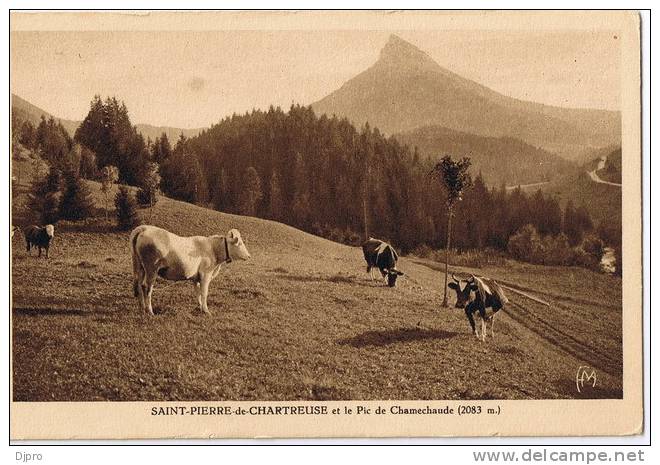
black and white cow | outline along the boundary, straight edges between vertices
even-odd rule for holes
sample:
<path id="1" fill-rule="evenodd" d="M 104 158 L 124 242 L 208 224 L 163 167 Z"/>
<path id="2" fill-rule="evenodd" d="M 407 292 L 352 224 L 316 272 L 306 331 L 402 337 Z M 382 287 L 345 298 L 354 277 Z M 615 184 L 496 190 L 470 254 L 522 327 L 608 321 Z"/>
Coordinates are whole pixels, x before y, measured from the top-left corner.
<path id="1" fill-rule="evenodd" d="M 54 236 L 54 226 L 50 224 L 44 227 L 40 227 L 35 225 L 30 226 L 24 230 L 24 234 L 26 242 L 27 253 L 29 254 L 32 247 L 38 247 L 39 256 L 41 256 L 42 249 L 45 249 L 46 253 L 46 257 L 48 259 L 50 243 Z"/>
<path id="2" fill-rule="evenodd" d="M 487 326 L 487 322 L 491 321 L 491 336 L 494 337 L 494 318 L 498 311 L 505 308 L 505 305 L 509 302 L 502 289 L 496 281 L 487 278 L 471 276 L 469 279 L 465 280 L 465 286 L 461 288 L 461 281 L 452 275 L 454 282 L 449 283 L 448 287 L 455 290 L 457 294 L 456 308 L 463 308 L 471 326 L 473 333 L 479 338 L 479 333 L 475 326 L 474 313 L 478 312 L 482 322 L 482 330 L 481 339 L 485 342 Z"/>
<path id="3" fill-rule="evenodd" d="M 390 287 L 394 287 L 398 276 L 405 274 L 396 269 L 398 255 L 394 248 L 387 243 L 377 239 L 370 238 L 362 244 L 364 256 L 367 263 L 367 272 L 371 274 L 373 280 L 372 268 L 378 268 Z"/>

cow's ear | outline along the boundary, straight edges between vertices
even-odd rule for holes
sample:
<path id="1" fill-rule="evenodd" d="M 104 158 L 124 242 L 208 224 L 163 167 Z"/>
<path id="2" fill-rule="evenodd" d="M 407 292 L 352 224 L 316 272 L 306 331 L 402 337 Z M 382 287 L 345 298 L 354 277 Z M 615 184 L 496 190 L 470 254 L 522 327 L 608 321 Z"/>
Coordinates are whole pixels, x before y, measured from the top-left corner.
<path id="1" fill-rule="evenodd" d="M 397 270 L 396 270 L 397 275 L 401 276 L 405 274 L 401 271 Z"/>
<path id="2" fill-rule="evenodd" d="M 228 238 L 233 239 L 235 236 L 234 231 L 233 229 L 228 231 L 227 236 Z"/>
<path id="3" fill-rule="evenodd" d="M 448 285 L 449 288 L 454 289 L 458 291 L 459 289 L 458 284 L 454 282 L 450 282 Z"/>

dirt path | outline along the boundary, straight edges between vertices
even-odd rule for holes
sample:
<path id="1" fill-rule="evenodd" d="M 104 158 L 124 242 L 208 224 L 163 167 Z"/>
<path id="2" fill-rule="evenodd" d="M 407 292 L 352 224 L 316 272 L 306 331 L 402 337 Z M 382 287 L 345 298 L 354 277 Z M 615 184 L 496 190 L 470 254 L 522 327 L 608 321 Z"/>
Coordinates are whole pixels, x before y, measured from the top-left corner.
<path id="1" fill-rule="evenodd" d="M 550 344 L 553 348 L 561 350 L 574 357 L 587 363 L 591 366 L 616 377 L 619 374 L 622 366 L 607 353 L 592 345 L 587 344 L 577 339 L 576 337 L 549 323 L 535 312 L 529 308 L 514 302 L 513 301 L 508 310 L 507 315 L 519 324 L 539 337 Z"/>

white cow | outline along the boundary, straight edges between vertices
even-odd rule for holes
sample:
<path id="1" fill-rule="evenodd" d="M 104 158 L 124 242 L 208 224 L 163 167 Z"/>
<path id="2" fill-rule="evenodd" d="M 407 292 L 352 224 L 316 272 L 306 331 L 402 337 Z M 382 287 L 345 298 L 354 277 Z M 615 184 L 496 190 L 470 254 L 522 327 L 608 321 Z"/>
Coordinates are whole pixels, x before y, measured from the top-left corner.
<path id="1" fill-rule="evenodd" d="M 222 265 L 235 259 L 246 260 L 251 257 L 237 229 L 230 230 L 226 236 L 215 235 L 208 237 L 201 236 L 181 237 L 163 229 L 149 225 L 135 227 L 130 236 L 130 245 L 132 257 L 134 280 L 133 284 L 134 295 L 138 298 L 141 310 L 153 316 L 152 299 L 153 286 L 157 276 L 170 280 L 191 280 L 195 286 L 199 307 L 204 313 L 209 313 L 207 302 L 208 290 L 211 280 L 217 276 Z"/>

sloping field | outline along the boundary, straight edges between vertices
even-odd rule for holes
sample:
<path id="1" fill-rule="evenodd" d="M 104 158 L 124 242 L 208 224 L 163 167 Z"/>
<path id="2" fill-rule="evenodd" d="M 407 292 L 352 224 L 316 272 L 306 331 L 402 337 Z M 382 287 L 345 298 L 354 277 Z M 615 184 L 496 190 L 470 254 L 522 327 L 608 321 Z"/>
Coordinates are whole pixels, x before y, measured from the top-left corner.
<path id="1" fill-rule="evenodd" d="M 360 249 L 337 244 L 275 222 L 224 214 L 161 197 L 149 222 L 183 235 L 224 233 L 234 226 L 242 232 L 253 260 L 228 264 L 212 284 L 208 300 L 212 315 L 204 316 L 197 310 L 192 283 L 157 281 L 153 296 L 158 315 L 150 318 L 140 313 L 132 292 L 128 233 L 117 232 L 102 224 L 58 225 L 50 259 L 27 257 L 21 235 L 14 236 L 12 258 L 13 398 L 18 401 L 165 400 L 432 399 L 622 397 L 621 279 L 574 268 L 551 268 L 509 262 L 506 268 L 454 269 L 494 277 L 552 302 L 549 308 L 510 293 L 512 303 L 496 323 L 496 337 L 483 343 L 472 335 L 462 310 L 440 308 L 443 274 L 439 263 L 412 257 L 399 260 L 406 277 L 393 289 L 369 279 Z M 597 373 L 597 388 L 577 393 L 575 376 L 580 365 L 591 365 Z M 99 200 L 98 186 L 92 185 Z"/>

